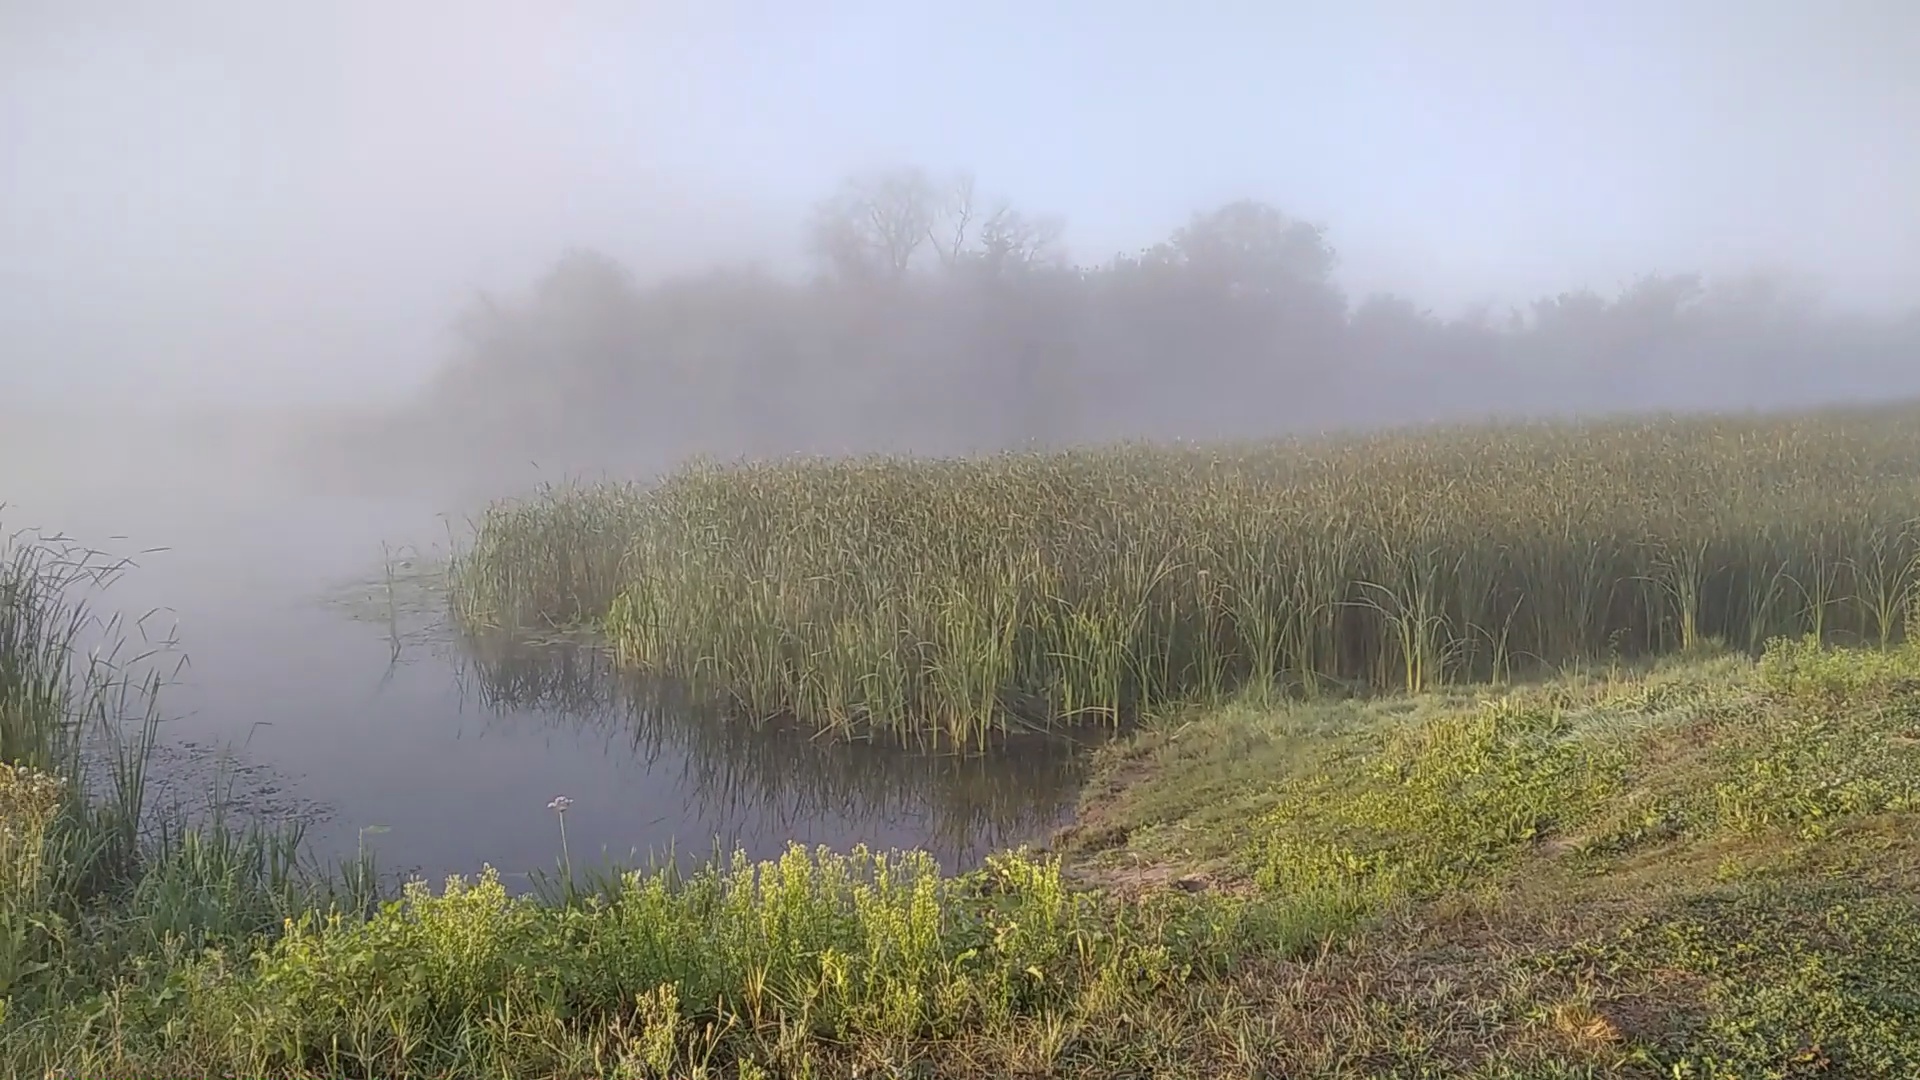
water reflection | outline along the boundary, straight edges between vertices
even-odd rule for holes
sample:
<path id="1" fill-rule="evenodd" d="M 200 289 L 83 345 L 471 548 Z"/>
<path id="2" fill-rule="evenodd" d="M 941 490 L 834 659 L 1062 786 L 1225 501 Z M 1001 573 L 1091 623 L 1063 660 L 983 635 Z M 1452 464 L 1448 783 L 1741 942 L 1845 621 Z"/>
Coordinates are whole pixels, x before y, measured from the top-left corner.
<path id="1" fill-rule="evenodd" d="M 753 727 L 714 717 L 670 688 L 621 679 L 599 651 L 578 643 L 535 649 L 459 643 L 446 621 L 444 523 L 431 505 L 408 499 L 297 497 L 231 482 L 209 461 L 190 485 L 156 490 L 122 476 L 46 478 L 43 484 L 3 483 L 9 525 L 46 524 L 121 556 L 164 547 L 97 599 L 96 614 L 133 621 L 160 608 L 190 661 L 165 687 L 154 777 L 156 803 L 201 804 L 216 785 L 229 806 L 271 821 L 293 816 L 308 824 L 308 855 L 324 865 L 371 850 L 387 873 L 417 873 L 434 883 L 492 865 L 511 884 L 557 868 L 563 853 L 551 799 L 568 796 L 568 848 L 576 867 L 606 860 L 628 864 L 675 851 L 690 860 L 706 857 L 716 844 L 760 858 L 777 856 L 788 842 L 926 848 L 949 868 L 971 865 L 993 848 L 1044 837 L 1072 806 L 1081 765 L 1065 747 L 1023 743 L 988 761 L 922 757 L 899 748 L 818 741 L 801 731 Z"/>
<path id="2" fill-rule="evenodd" d="M 561 641 L 531 645 L 494 638 L 464 640 L 456 666 L 462 693 L 479 702 L 497 725 L 560 724 L 578 736 L 597 735 L 634 756 L 634 766 L 680 788 L 689 821 L 727 822 L 731 840 L 761 851 L 803 830 L 840 847 L 878 835 L 909 836 L 951 870 L 975 865 L 991 850 L 1045 838 L 1073 810 L 1090 742 L 1031 736 L 970 757 L 928 754 L 897 745 L 829 739 L 786 723 L 755 723 L 723 715 L 678 683 L 646 679 L 617 670 L 608 652 L 587 641 Z"/>

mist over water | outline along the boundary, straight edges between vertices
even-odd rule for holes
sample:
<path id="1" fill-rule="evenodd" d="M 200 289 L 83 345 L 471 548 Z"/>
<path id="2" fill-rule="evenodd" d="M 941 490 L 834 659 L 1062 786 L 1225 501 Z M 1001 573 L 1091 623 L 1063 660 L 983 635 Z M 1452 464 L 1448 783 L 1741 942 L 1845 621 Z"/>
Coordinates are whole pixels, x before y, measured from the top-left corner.
<path id="1" fill-rule="evenodd" d="M 303 819 L 317 857 L 350 856 L 364 841 L 387 870 L 471 874 L 490 863 L 508 878 L 555 869 L 562 854 L 550 799 L 569 796 L 569 848 L 576 867 L 743 849 L 756 858 L 776 856 L 788 842 L 926 848 L 947 867 L 965 867 L 997 847 L 1042 839 L 1070 808 L 1083 758 L 1063 744 L 1025 744 L 995 762 L 927 757 L 888 747 L 840 744 L 792 731 L 727 722 L 681 694 L 622 678 L 597 648 L 492 642 L 477 650 L 446 627 L 440 594 L 417 584 L 445 553 L 448 528 L 428 501 L 412 498 L 288 494 L 202 457 L 194 466 L 213 483 L 201 491 L 146 489 L 111 472 L 87 486 L 11 486 L 6 526 L 59 520 L 77 540 L 138 565 L 89 600 L 99 615 L 121 614 L 133 653 L 177 641 L 151 663 L 168 672 L 156 774 L 165 795 L 201 812 L 212 784 L 229 783 L 233 810 L 244 815 Z M 188 661 L 176 674 L 168 659 L 177 649 Z"/>
<path id="2" fill-rule="evenodd" d="M 423 625 L 396 651 L 381 617 L 331 601 L 377 581 L 390 551 L 430 562 L 486 501 L 566 476 L 651 476 L 691 457 L 882 451 L 949 454 L 1142 438 L 1242 438 L 1437 421 L 1675 409 L 1776 409 L 1920 397 L 1920 8 L 1897 3 L 1540 5 L 1372 3 L 1305 10 L 1236 3 L 1157 13 L 1075 3 L 954 13 L 883 5 L 376 5 L 355 0 L 300 12 L 234 3 L 5 6 L 0 26 L 0 528 L 41 527 L 140 561 L 101 602 L 177 639 L 191 662 L 166 693 L 166 752 L 190 788 L 225 744 L 261 770 L 242 777 L 266 807 L 313 813 L 322 850 L 351 852 L 368 826 L 387 865 L 443 872 L 551 868 L 559 839 L 547 800 L 566 794 L 574 858 L 736 842 L 764 855 L 788 839 L 928 845 L 952 865 L 1044 831 L 1071 803 L 1075 758 L 1031 748 L 990 767 L 731 727 L 623 681 L 593 652 L 477 654 Z"/>

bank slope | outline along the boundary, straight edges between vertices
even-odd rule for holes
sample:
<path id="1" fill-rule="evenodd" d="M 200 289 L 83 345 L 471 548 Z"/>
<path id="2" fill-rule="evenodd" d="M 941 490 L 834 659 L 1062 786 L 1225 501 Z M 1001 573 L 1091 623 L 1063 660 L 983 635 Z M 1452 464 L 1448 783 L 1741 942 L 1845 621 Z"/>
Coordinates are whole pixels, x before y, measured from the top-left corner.
<path id="1" fill-rule="evenodd" d="M 1269 952 L 1228 979 L 1219 994 L 1236 1056 L 1283 1075 L 1920 1076 L 1920 651 L 1835 650 L 1783 640 L 1755 664 L 1733 656 L 1670 661 L 1634 674 L 1599 672 L 1505 692 L 1468 689 L 1410 698 L 1275 708 L 1246 704 L 1175 718 L 1107 754 L 1081 820 L 1059 839 L 1081 884 L 1127 895 L 1176 887 L 1262 898 L 1280 926 L 1314 922 L 1331 931 L 1324 954 L 1286 959 Z"/>

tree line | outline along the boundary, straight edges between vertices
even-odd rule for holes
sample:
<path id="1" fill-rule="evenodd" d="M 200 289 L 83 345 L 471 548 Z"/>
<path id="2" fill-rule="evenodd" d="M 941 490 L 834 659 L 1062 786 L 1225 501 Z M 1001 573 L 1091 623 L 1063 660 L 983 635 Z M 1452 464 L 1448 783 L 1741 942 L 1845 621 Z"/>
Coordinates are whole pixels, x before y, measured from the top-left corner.
<path id="1" fill-rule="evenodd" d="M 1611 294 L 1581 288 L 1517 307 L 1440 317 L 1404 295 L 1348 296 L 1335 280 L 1338 258 L 1326 228 L 1249 199 L 1195 214 L 1158 245 L 1091 265 L 1073 262 L 1061 244 L 1062 221 L 982 196 L 971 178 L 908 168 L 851 177 L 814 208 L 806 235 L 814 272 L 799 281 L 748 268 L 724 268 L 643 284 L 605 253 L 571 250 L 521 296 L 480 295 L 455 321 L 453 351 L 407 416 L 461 440 L 586 463 L 686 456 L 894 450 L 946 453 L 1130 438 L 1221 438 L 1435 420 L 1666 408 L 1762 408 L 1920 392 L 1920 313 L 1885 318 L 1832 311 L 1781 279 L 1760 275 L 1709 281 L 1696 274 L 1648 275 Z"/>

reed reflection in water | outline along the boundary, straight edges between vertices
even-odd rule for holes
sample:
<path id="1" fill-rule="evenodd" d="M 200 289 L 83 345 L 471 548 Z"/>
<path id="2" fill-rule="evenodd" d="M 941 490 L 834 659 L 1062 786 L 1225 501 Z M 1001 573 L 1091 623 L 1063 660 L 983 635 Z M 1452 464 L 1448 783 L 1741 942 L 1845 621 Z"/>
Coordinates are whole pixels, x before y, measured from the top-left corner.
<path id="1" fill-rule="evenodd" d="M 680 760 L 679 785 L 690 800 L 685 822 L 659 822 L 656 834 L 637 838 L 636 847 L 708 847 L 708 833 L 675 835 L 675 827 L 719 819 L 731 824 L 735 842 L 751 849 L 774 849 L 804 823 L 840 848 L 869 840 L 875 831 L 905 832 L 950 870 L 969 869 L 993 850 L 1042 840 L 1073 811 L 1089 750 L 1103 733 L 1072 740 L 1038 735 L 1004 743 L 981 755 L 931 754 L 881 742 L 845 742 L 779 721 L 758 722 L 728 715 L 683 684 L 618 671 L 609 652 L 590 641 L 518 642 L 503 638 L 467 638 L 458 665 L 461 687 L 498 720 L 521 722 L 536 717 L 580 731 L 598 731 L 631 749 L 639 768 L 658 769 Z"/>

